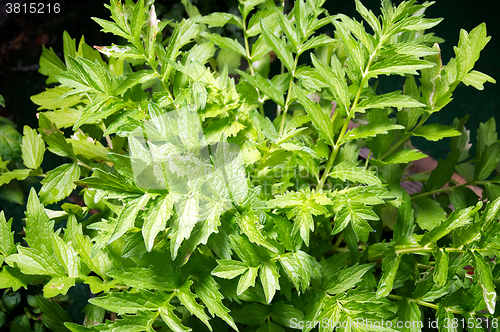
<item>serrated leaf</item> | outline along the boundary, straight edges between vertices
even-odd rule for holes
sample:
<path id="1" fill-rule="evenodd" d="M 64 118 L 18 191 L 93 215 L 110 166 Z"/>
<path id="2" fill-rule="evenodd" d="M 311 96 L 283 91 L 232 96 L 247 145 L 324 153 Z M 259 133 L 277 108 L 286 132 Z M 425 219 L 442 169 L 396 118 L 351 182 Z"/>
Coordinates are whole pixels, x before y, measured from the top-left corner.
<path id="1" fill-rule="evenodd" d="M 421 312 L 419 307 L 417 303 L 409 301 L 407 298 L 403 298 L 398 302 L 399 306 L 397 313 L 400 321 L 405 322 L 416 322 L 410 326 L 404 325 L 401 330 L 401 332 L 420 332 L 423 325 L 423 323 L 420 325 L 422 321 Z"/>
<path id="2" fill-rule="evenodd" d="M 279 260 L 282 267 L 298 292 L 304 293 L 310 285 L 312 279 L 320 278 L 321 274 L 320 265 L 316 262 L 315 258 L 298 249 L 297 251 L 285 254 L 280 256 Z"/>
<path id="3" fill-rule="evenodd" d="M 66 70 L 66 66 L 64 64 L 55 53 L 52 48 L 48 49 L 42 44 L 42 54 L 39 62 L 40 66 L 39 71 L 42 75 L 48 76 L 48 77 L 45 83 L 48 84 L 53 83 L 57 83 L 58 81 L 55 77 Z"/>
<path id="4" fill-rule="evenodd" d="M 367 170 L 363 167 L 358 166 L 344 162 L 343 162 L 333 167 L 328 176 L 343 181 L 350 181 L 356 183 L 361 183 L 369 185 L 374 185 L 381 184 L 380 179 L 372 172 Z"/>
<path id="5" fill-rule="evenodd" d="M 22 136 L 15 128 L 15 127 L 7 122 L 0 121 L 0 158 L 5 161 L 16 159 L 21 156 L 21 146 Z"/>
<path id="6" fill-rule="evenodd" d="M 157 197 L 149 207 L 145 214 L 144 219 L 144 224 L 142 228 L 142 232 L 147 251 L 149 251 L 153 248 L 155 239 L 159 232 L 165 229 L 166 224 L 169 219 L 173 213 L 173 199 L 171 195 L 166 195 L 164 196 Z"/>
<path id="7" fill-rule="evenodd" d="M 418 75 L 417 70 L 428 68 L 435 66 L 435 63 L 423 60 L 416 59 L 412 56 L 400 55 L 393 55 L 395 56 L 388 57 L 372 65 L 368 73 L 368 77 L 376 77 L 379 75 L 394 75 L 392 74 L 402 75 L 409 74 L 414 75 Z"/>
<path id="8" fill-rule="evenodd" d="M 421 103 L 407 95 L 403 95 L 400 91 L 395 91 L 390 93 L 375 96 L 364 99 L 351 111 L 354 112 L 360 112 L 364 113 L 366 109 L 378 108 L 393 107 L 402 108 L 423 107 L 427 105 Z"/>
<path id="9" fill-rule="evenodd" d="M 276 291 L 280 289 L 279 279 L 279 275 L 276 268 L 276 263 L 273 261 L 266 261 L 261 265 L 260 270 L 260 280 L 262 284 L 266 298 L 267 304 L 271 303 L 271 302 L 274 297 Z"/>
<path id="10" fill-rule="evenodd" d="M 18 254 L 14 254 L 7 257 L 5 260 L 11 267 L 17 266 L 23 274 L 34 275 L 42 275 L 56 277 L 65 276 L 65 272 L 54 257 L 45 250 L 43 249 L 39 250 L 37 249 L 18 246 Z"/>
<path id="11" fill-rule="evenodd" d="M 317 104 L 310 100 L 300 88 L 294 85 L 294 90 L 300 102 L 305 109 L 314 126 L 318 131 L 321 138 L 322 138 L 329 144 L 333 146 L 334 145 L 333 138 L 333 126 L 330 120 L 329 114 L 326 114 L 322 108 Z"/>
<path id="12" fill-rule="evenodd" d="M 15 180 L 21 181 L 27 178 L 30 174 L 31 170 L 27 169 L 14 169 L 14 170 L 7 172 L 4 173 L 0 175 L 0 186 L 2 186 L 6 184 L 9 184 L 12 180 L 17 179 Z"/>
<path id="13" fill-rule="evenodd" d="M 72 322 L 72 321 L 69 315 L 58 303 L 54 301 L 50 301 L 40 296 L 36 296 L 36 301 L 43 314 L 42 317 L 43 321 L 46 325 L 50 329 L 55 332 L 67 332 L 68 330 L 64 325 L 65 322 Z"/>
<path id="14" fill-rule="evenodd" d="M 344 70 L 340 62 L 336 56 L 332 56 L 331 67 L 326 64 L 318 59 L 311 52 L 311 59 L 313 64 L 316 69 L 320 74 L 328 83 L 328 87 L 335 97 L 335 101 L 340 105 L 342 113 L 346 115 L 350 112 L 350 95 L 345 77 Z"/>
<path id="15" fill-rule="evenodd" d="M 120 315 L 125 314 L 136 314 L 139 310 L 158 311 L 168 299 L 166 294 L 160 291 L 151 292 L 142 290 L 142 291 L 134 293 L 126 291 L 122 292 L 110 292 L 105 295 L 107 296 L 102 296 L 89 299 L 89 302 L 103 308 L 108 311 L 116 312 Z"/>
<path id="16" fill-rule="evenodd" d="M 195 291 L 197 295 L 203 302 L 207 307 L 212 316 L 216 315 L 223 319 L 227 323 L 235 330 L 238 331 L 238 329 L 231 316 L 229 313 L 231 311 L 222 303 L 223 297 L 218 290 L 219 286 L 212 276 L 208 274 L 197 278 L 195 285 Z"/>
<path id="17" fill-rule="evenodd" d="M 58 295 L 66 295 L 71 287 L 75 286 L 76 278 L 74 277 L 57 277 L 51 279 L 48 283 L 44 285 L 43 290 L 43 295 L 48 298 L 54 297 Z"/>
<path id="18" fill-rule="evenodd" d="M 7 223 L 5 216 L 4 211 L 0 211 L 0 251 L 5 257 L 16 252 L 16 247 L 14 241 L 14 233 L 15 232 L 11 231 L 12 227 L 12 223 L 13 219 L 11 218 Z"/>
<path id="19" fill-rule="evenodd" d="M 243 78 L 253 86 L 265 94 L 275 102 L 283 107 L 284 107 L 284 101 L 283 94 L 280 94 L 276 87 L 271 84 L 270 81 L 261 76 L 257 71 L 254 76 L 248 74 L 240 70 L 236 70 L 238 74 L 240 74 Z"/>
<path id="20" fill-rule="evenodd" d="M 242 294 L 250 287 L 254 287 L 255 285 L 255 281 L 258 275 L 259 267 L 248 267 L 248 270 L 244 273 L 243 274 L 239 280 L 237 288 L 237 294 L 238 296 Z"/>
<path id="21" fill-rule="evenodd" d="M 427 155 L 418 150 L 414 149 L 410 150 L 411 149 L 405 149 L 391 154 L 385 158 L 381 161 L 378 160 L 375 162 L 385 164 L 383 165 L 390 164 L 398 164 L 407 163 L 425 158 L 427 157 Z"/>
<path id="22" fill-rule="evenodd" d="M 217 260 L 218 266 L 212 271 L 212 275 L 216 276 L 220 278 L 228 279 L 232 279 L 246 272 L 249 267 L 244 263 L 239 261 L 231 260 Z"/>
<path id="23" fill-rule="evenodd" d="M 164 305 L 164 307 L 160 308 L 159 312 L 161 317 L 165 323 L 172 331 L 177 332 L 183 332 L 192 331 L 192 329 L 187 327 L 183 325 L 181 319 L 172 311 L 176 308 L 175 307 L 169 304 Z"/>
<path id="24" fill-rule="evenodd" d="M 394 250 L 389 249 L 388 251 L 384 252 L 384 258 L 382 261 L 382 275 L 379 281 L 376 294 L 378 298 L 385 297 L 392 291 L 396 274 L 398 270 L 401 260 L 401 256 L 397 254 Z"/>
<path id="25" fill-rule="evenodd" d="M 48 150 L 57 155 L 64 157 L 74 157 L 74 154 L 72 146 L 66 140 L 62 132 L 41 112 L 39 115 L 39 128 L 38 130 L 42 136 L 45 142 L 49 145 Z"/>
<path id="26" fill-rule="evenodd" d="M 360 265 L 357 263 L 353 265 L 353 266 L 339 270 L 334 275 L 327 277 L 323 286 L 326 292 L 333 295 L 340 294 L 354 287 L 362 281 L 364 275 L 374 267 L 376 263 L 368 264 L 364 264 Z"/>
<path id="27" fill-rule="evenodd" d="M 131 287 L 147 290 L 154 290 L 156 289 L 164 291 L 172 291 L 177 288 L 175 284 L 176 280 L 175 274 L 170 266 L 168 266 L 164 269 L 159 269 L 151 266 L 148 268 L 131 268 L 111 271 L 107 274 L 119 282 Z"/>
<path id="28" fill-rule="evenodd" d="M 39 193 L 41 202 L 46 205 L 59 201 L 70 195 L 76 186 L 74 182 L 78 180 L 80 176 L 80 166 L 76 163 L 62 165 L 48 172 L 46 177 L 41 181 L 43 185 Z"/>
<path id="29" fill-rule="evenodd" d="M 443 139 L 441 138 L 459 136 L 462 134 L 454 128 L 448 126 L 437 124 L 431 124 L 422 126 L 416 130 L 412 133 L 416 136 L 423 137 L 431 141 L 437 141 Z"/>
<path id="30" fill-rule="evenodd" d="M 247 325 L 259 325 L 263 323 L 268 317 L 270 312 L 271 307 L 260 304 L 254 303 L 256 304 L 246 305 L 240 310 L 234 313 L 233 316 L 236 322 Z"/>
<path id="31" fill-rule="evenodd" d="M 439 160 L 436 167 L 431 173 L 428 180 L 425 185 L 425 190 L 430 191 L 441 188 L 450 181 L 453 175 L 456 163 L 457 163 L 460 156 L 460 151 L 456 150 L 448 156 L 445 160 Z"/>
<path id="32" fill-rule="evenodd" d="M 23 163 L 24 163 L 26 167 L 33 169 L 37 169 L 41 164 L 43 160 L 43 155 L 45 151 L 45 146 L 44 142 L 41 137 L 36 131 L 28 126 L 24 126 L 23 131 L 23 137 L 21 147 Z"/>
<path id="33" fill-rule="evenodd" d="M 389 130 L 393 130 L 404 129 L 404 127 L 400 125 L 393 124 L 377 123 L 368 123 L 367 125 L 361 126 L 353 129 L 347 132 L 342 139 L 340 143 L 345 143 L 351 140 L 357 139 L 361 139 L 370 137 L 374 137 L 381 134 L 387 134 Z"/>
<path id="34" fill-rule="evenodd" d="M 436 262 L 433 277 L 434 282 L 435 282 L 437 287 L 442 288 L 446 284 L 448 275 L 449 257 L 448 252 L 443 249 L 438 248 L 435 254 L 435 258 Z"/>
<path id="35" fill-rule="evenodd" d="M 495 286 L 493 282 L 493 278 L 490 266 L 486 263 L 484 259 L 480 254 L 473 250 L 472 254 L 474 263 L 474 279 L 478 281 L 483 291 L 483 297 L 486 304 L 487 310 L 492 314 L 495 312 L 496 300 L 497 295 Z"/>
<path id="36" fill-rule="evenodd" d="M 123 207 L 118 216 L 118 221 L 114 229 L 112 234 L 107 243 L 108 244 L 112 243 L 119 238 L 129 230 L 134 224 L 136 217 L 140 210 L 144 208 L 151 197 L 148 193 L 142 196 L 134 199 L 129 202 Z"/>
<path id="37" fill-rule="evenodd" d="M 191 280 L 187 280 L 181 287 L 176 290 L 176 297 L 180 300 L 181 304 L 187 308 L 191 314 L 195 315 L 198 318 L 212 331 L 212 327 L 209 323 L 210 318 L 206 314 L 202 306 L 196 302 L 196 295 L 191 292 L 190 288 L 193 283 Z"/>
<path id="38" fill-rule="evenodd" d="M 266 26 L 261 21 L 260 24 L 262 35 L 268 46 L 272 48 L 272 49 L 280 60 L 288 70 L 293 76 L 295 71 L 294 59 L 292 54 L 287 48 L 285 44 L 282 40 L 275 36 L 275 34 Z"/>
<path id="39" fill-rule="evenodd" d="M 12 288 L 13 291 L 15 291 L 22 287 L 26 289 L 31 282 L 39 278 L 39 276 L 31 275 L 22 273 L 19 269 L 11 267 L 5 264 L 0 271 L 0 289 Z"/>
<path id="40" fill-rule="evenodd" d="M 223 37 L 219 35 L 213 34 L 211 34 L 207 32 L 203 32 L 201 35 L 205 38 L 211 41 L 215 44 L 221 48 L 229 50 L 235 52 L 240 55 L 244 57 L 246 57 L 246 52 L 244 47 L 237 41 L 233 39 L 227 37 Z"/>
<path id="41" fill-rule="evenodd" d="M 277 254 L 278 250 L 266 240 L 266 238 L 262 232 L 263 225 L 261 223 L 259 217 L 256 213 L 252 212 L 248 212 L 242 215 L 237 215 L 235 219 L 241 230 L 248 238 L 250 242 L 255 243 L 268 249 Z"/>
<path id="42" fill-rule="evenodd" d="M 208 15 L 196 18 L 197 23 L 207 24 L 209 28 L 216 27 L 221 27 L 229 23 L 234 24 L 241 28 L 242 28 L 242 22 L 240 18 L 233 14 L 220 12 L 216 12 Z"/>
<path id="43" fill-rule="evenodd" d="M 44 209 L 44 205 L 39 201 L 38 196 L 34 188 L 31 188 L 25 214 L 26 218 L 25 235 L 25 240 L 31 248 L 41 249 L 43 245 L 51 254 L 52 252 L 52 235 L 54 231 L 54 221 L 49 219 Z"/>
<path id="44" fill-rule="evenodd" d="M 478 71 L 473 70 L 463 76 L 462 81 L 467 86 L 471 85 L 478 90 L 484 90 L 484 86 L 483 85 L 487 82 L 495 84 L 496 80 L 488 75 Z"/>

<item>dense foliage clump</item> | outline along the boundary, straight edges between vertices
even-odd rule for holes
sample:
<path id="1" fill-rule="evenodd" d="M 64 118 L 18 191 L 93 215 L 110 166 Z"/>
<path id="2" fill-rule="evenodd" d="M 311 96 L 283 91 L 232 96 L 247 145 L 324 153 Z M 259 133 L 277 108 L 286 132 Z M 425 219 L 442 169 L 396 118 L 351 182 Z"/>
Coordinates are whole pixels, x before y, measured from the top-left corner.
<path id="1" fill-rule="evenodd" d="M 497 260 L 500 244 L 497 213 L 500 208 L 499 144 L 493 119 L 479 127 L 477 152 L 472 158 L 465 119 L 455 119 L 452 126 L 425 122 L 447 105 L 460 82 L 480 89 L 493 78 L 472 69 L 489 40 L 484 23 L 469 32 L 461 31 L 454 58 L 443 66 L 440 53 L 441 39 L 426 31 L 442 20 L 424 18 L 424 11 L 432 3 L 417 4 L 412 0 L 396 5 L 383 0 L 380 17 L 355 0 L 362 22 L 341 14 L 332 16 L 322 7 L 324 0 L 297 0 L 289 11 L 268 0 L 241 0 L 238 13 L 213 13 L 204 17 L 189 1 L 182 1 L 190 18 L 177 22 L 159 20 L 150 1 L 112 1 L 110 21 L 94 18 L 104 31 L 122 38 L 119 45 L 91 47 L 64 34 L 64 60 L 48 48 L 43 51 L 40 70 L 51 86 L 31 100 L 40 107 L 38 131 L 25 126 L 22 136 L 7 121 L 0 124 L 10 149 L 2 149 L 0 185 L 10 185 L 31 177 L 42 177 L 40 190 L 31 189 L 28 199 L 23 240 L 16 245 L 9 221 L 0 213 L 1 288 L 43 286 L 43 296 L 30 297 L 31 310 L 10 324 L 19 331 L 50 329 L 54 331 L 292 331 L 420 331 L 425 329 L 483 331 L 498 328 L 496 284 L 500 278 Z M 434 142 L 451 136 L 451 153 L 430 172 L 412 174 L 407 166 L 427 155 L 411 147 L 410 140 L 414 135 Z M 83 326 L 72 322 L 58 302 L 76 283 L 88 284 L 93 295 L 86 307 Z M 392 75 L 405 78 L 403 91 L 377 93 L 377 78 Z M 40 167 L 47 150 L 65 162 L 46 173 Z M 225 25 L 233 25 L 242 31 L 240 41 L 219 35 Z M 78 189 L 85 205 L 58 204 Z M 399 185 L 403 180 L 417 183 L 418 192 L 410 194 Z M 331 36 L 319 32 L 325 27 L 335 32 Z M 469 186 L 483 189 L 480 197 Z M 457 183 L 454 171 L 466 180 Z M 43 320 L 32 325 L 27 317 Z"/>

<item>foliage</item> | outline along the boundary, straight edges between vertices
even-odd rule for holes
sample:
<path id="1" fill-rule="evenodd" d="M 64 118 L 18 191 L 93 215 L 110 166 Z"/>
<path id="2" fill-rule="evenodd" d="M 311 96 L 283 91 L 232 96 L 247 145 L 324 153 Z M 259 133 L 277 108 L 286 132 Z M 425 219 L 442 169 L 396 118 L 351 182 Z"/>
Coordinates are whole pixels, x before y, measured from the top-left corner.
<path id="1" fill-rule="evenodd" d="M 239 14 L 215 13 L 203 17 L 189 1 L 182 1 L 190 18 L 177 22 L 157 20 L 154 4 L 111 1 L 111 21 L 94 18 L 104 31 L 123 38 L 123 45 L 91 47 L 64 34 L 64 59 L 59 59 L 52 49 L 43 49 L 40 72 L 48 77 L 49 89 L 31 98 L 40 107 L 38 131 L 25 126 L 22 136 L 7 122 L 0 123 L 1 185 L 33 176 L 43 178 L 39 192 L 32 188 L 28 198 L 23 241 L 17 245 L 3 212 L 0 217 L 1 286 L 15 289 L 41 283 L 44 297 L 36 298 L 45 326 L 54 331 L 287 331 L 292 329 L 333 331 L 338 323 L 349 324 L 338 330 L 361 331 L 420 331 L 422 326 L 400 327 L 397 322 L 426 323 L 439 319 L 439 331 L 455 331 L 459 322 L 475 332 L 497 327 L 496 290 L 498 274 L 500 186 L 499 176 L 500 147 L 493 119 L 480 126 L 475 157 L 470 157 L 466 119 L 455 119 L 453 126 L 424 123 L 451 101 L 453 92 L 461 82 L 479 89 L 493 78 L 472 69 L 489 40 L 484 23 L 469 32 L 461 31 L 454 58 L 443 66 L 440 54 L 440 38 L 426 32 L 442 20 L 424 18 L 423 13 L 431 3 L 417 4 L 412 0 L 396 5 L 384 0 L 378 17 L 356 0 L 356 7 L 365 23 L 341 14 L 332 16 L 322 8 L 323 0 L 297 0 L 289 13 L 272 1 L 250 0 L 240 2 Z M 451 136 L 451 152 L 431 173 L 407 174 L 407 165 L 426 156 L 408 145 L 414 135 L 434 141 Z M 66 294 L 77 283 L 87 284 L 94 295 L 88 302 L 84 326 L 72 322 L 58 304 L 48 299 Z M 376 79 L 382 76 L 405 76 L 404 90 L 377 94 Z M 233 24 L 242 31 L 241 41 L 221 36 L 211 29 Z M 47 173 L 40 169 L 46 150 L 65 161 Z M 423 184 L 421 191 L 410 196 L 399 184 L 405 179 Z M 60 203 L 78 187 L 86 206 Z M 468 181 L 461 185 L 451 178 L 456 170 Z M 333 26 L 334 37 L 318 32 L 324 26 Z M 370 149 L 364 165 L 358 156 L 362 148 Z M 479 198 L 469 185 L 485 188 Z M 263 110 L 277 110 L 273 121 Z M 54 231 L 54 224 L 64 221 L 63 227 Z M 350 121 L 362 125 L 349 130 Z M 269 75 L 281 66 L 280 74 Z"/>

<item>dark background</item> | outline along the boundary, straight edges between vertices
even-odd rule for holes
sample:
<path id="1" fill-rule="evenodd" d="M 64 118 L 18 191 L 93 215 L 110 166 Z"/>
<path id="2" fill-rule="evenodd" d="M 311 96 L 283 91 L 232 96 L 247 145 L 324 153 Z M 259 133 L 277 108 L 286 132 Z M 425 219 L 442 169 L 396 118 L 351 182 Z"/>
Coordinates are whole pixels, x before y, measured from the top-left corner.
<path id="1" fill-rule="evenodd" d="M 104 46 L 116 41 L 112 35 L 101 33 L 100 28 L 90 17 L 109 18 L 109 11 L 102 5 L 109 2 L 96 0 L 60 1 L 61 11 L 57 14 L 6 14 L 5 5 L 8 1 L 0 0 L 0 95 L 5 96 L 6 108 L 0 108 L 0 115 L 9 118 L 15 122 L 21 132 L 24 125 L 37 128 L 36 107 L 30 100 L 30 96 L 45 91 L 45 77 L 38 73 L 38 63 L 42 50 L 42 45 L 54 48 L 57 54 L 62 57 L 62 37 L 64 29 L 78 42 L 83 34 L 87 44 Z M 431 31 L 447 41 L 441 45 L 444 64 L 454 55 L 453 48 L 457 43 L 460 29 L 463 28 L 469 31 L 482 22 L 487 22 L 488 34 L 493 37 L 476 65 L 476 69 L 500 81 L 500 63 L 498 57 L 500 53 L 500 22 L 498 18 L 497 0 L 440 0 L 427 11 L 426 16 L 432 18 L 443 17 L 444 21 Z M 484 91 L 478 91 L 471 87 L 460 86 L 455 92 L 453 102 L 440 112 L 432 116 L 429 121 L 451 125 L 455 117 L 463 117 L 470 113 L 470 119 L 466 126 L 470 129 L 472 142 L 474 142 L 479 123 L 497 115 L 500 92 L 500 85 L 486 84 Z M 237 11 L 237 1 L 207 1 L 192 1 L 199 7 L 202 14 L 207 14 L 214 11 Z M 413 140 L 414 144 L 437 159 L 445 157 L 449 150 L 449 141 L 431 142 Z M 182 4 L 172 1 L 157 1 L 156 5 L 159 18 L 181 18 L 184 13 Z M 87 296 L 86 288 L 73 287 L 69 295 L 74 299 L 71 312 L 73 319 L 81 322 L 83 318 L 81 312 Z M 326 7 L 330 14 L 342 13 L 360 18 L 355 11 L 354 0 L 327 0 Z M 24 207 L 0 200 L 0 209 L 5 210 L 7 218 L 14 217 L 16 227 L 21 227 L 24 214 Z M 364 4 L 379 14 L 379 0 L 364 0 Z M 397 78 L 389 82 L 390 88 L 402 89 L 403 79 Z M 41 166 L 47 171 L 57 166 L 55 160 L 50 168 L 48 163 Z"/>

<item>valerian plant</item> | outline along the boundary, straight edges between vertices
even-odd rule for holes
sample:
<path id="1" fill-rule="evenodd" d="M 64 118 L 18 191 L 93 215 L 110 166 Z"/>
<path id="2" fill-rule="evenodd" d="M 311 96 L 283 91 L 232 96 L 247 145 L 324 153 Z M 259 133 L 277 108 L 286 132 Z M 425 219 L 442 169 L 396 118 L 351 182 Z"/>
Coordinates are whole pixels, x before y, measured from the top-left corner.
<path id="1" fill-rule="evenodd" d="M 39 69 L 52 87 L 31 98 L 40 108 L 38 130 L 25 127 L 12 156 L 24 164 L 1 162 L 1 184 L 33 177 L 43 177 L 38 194 L 33 188 L 28 197 L 23 242 L 16 244 L 3 212 L 0 217 L 1 287 L 16 290 L 34 284 L 43 285 L 43 297 L 36 297 L 45 326 L 54 331 L 294 331 L 420 331 L 430 326 L 443 331 L 475 331 L 498 330 L 497 296 L 499 239 L 500 178 L 491 173 L 499 171 L 500 147 L 493 119 L 480 126 L 475 157 L 471 157 L 466 119 L 456 119 L 452 126 L 425 122 L 448 104 L 460 82 L 480 89 L 493 79 L 473 68 L 489 38 L 484 23 L 469 32 L 462 30 L 454 57 L 443 66 L 439 45 L 443 40 L 426 31 L 442 20 L 424 18 L 424 10 L 433 3 L 418 4 L 413 0 L 396 4 L 383 0 L 379 17 L 355 0 L 362 22 L 341 14 L 332 16 L 322 7 L 324 0 L 296 0 L 291 11 L 265 0 L 240 1 L 239 14 L 215 13 L 202 17 L 195 6 L 184 0 L 189 18 L 176 22 L 158 20 L 151 2 L 114 1 L 108 6 L 112 20 L 93 18 L 105 31 L 122 38 L 121 45 L 91 47 L 64 34 L 64 59 L 44 48 Z M 407 165 L 426 156 L 409 143 L 416 136 L 435 141 L 451 136 L 451 153 L 430 172 L 409 175 Z M 83 326 L 73 323 L 53 298 L 65 295 L 77 282 L 88 285 L 93 296 L 89 299 Z M 377 93 L 377 78 L 394 75 L 406 78 L 402 91 Z M 44 172 L 40 167 L 47 150 L 65 160 L 58 168 Z M 241 40 L 226 38 L 212 31 L 230 24 L 241 30 Z M 52 205 L 67 198 L 78 186 L 86 206 L 72 204 Z M 404 179 L 422 184 L 420 191 L 411 195 L 399 185 Z M 459 184 L 451 178 L 456 171 L 467 181 Z M 322 26 L 334 31 L 332 37 L 319 32 Z M 480 198 L 469 186 L 484 188 Z M 358 155 L 368 149 L 366 161 Z M 54 225 L 62 221 L 64 226 L 54 231 Z"/>

